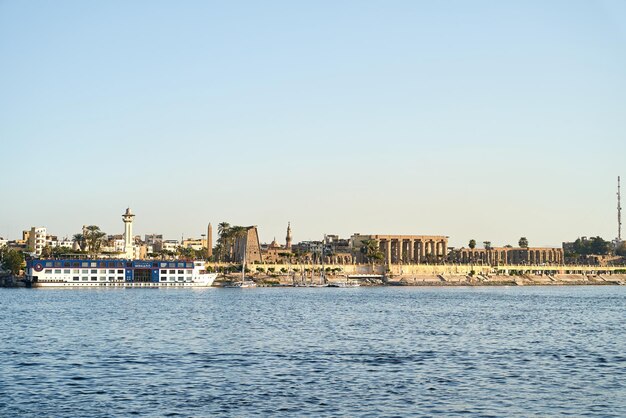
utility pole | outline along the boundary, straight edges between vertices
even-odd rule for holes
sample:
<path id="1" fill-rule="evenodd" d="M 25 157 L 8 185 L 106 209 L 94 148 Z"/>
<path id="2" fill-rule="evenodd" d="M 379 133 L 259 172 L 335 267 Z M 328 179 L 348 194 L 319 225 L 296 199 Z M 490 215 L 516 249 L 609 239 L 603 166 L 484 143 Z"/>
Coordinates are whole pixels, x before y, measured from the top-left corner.
<path id="1" fill-rule="evenodd" d="M 620 242 L 622 241 L 621 236 L 621 199 L 620 180 L 620 176 L 618 176 L 617 200 L 617 206 L 618 226 L 618 241 Z"/>

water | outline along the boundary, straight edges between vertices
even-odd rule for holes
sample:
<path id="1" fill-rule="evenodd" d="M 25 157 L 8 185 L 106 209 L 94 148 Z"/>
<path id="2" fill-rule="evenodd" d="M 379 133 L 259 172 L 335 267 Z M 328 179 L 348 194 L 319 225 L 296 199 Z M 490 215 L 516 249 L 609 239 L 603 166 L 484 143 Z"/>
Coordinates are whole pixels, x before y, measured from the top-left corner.
<path id="1" fill-rule="evenodd" d="M 559 415 L 613 417 L 626 416 L 626 287 L 590 287 L 274 289 L 50 290 L 0 289 L 0 416 L 389 416 L 552 416 Z"/>

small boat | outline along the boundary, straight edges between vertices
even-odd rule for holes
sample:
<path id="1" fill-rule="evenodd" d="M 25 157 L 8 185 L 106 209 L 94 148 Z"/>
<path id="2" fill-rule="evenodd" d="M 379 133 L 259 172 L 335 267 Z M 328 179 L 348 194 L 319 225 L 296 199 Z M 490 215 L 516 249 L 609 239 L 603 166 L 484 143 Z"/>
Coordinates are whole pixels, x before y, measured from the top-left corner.
<path id="1" fill-rule="evenodd" d="M 347 288 L 356 287 L 360 287 L 360 283 L 356 282 L 353 282 L 348 281 L 344 282 L 332 282 L 327 285 L 328 287 Z"/>
<path id="2" fill-rule="evenodd" d="M 222 287 L 229 288 L 253 288 L 257 286 L 255 282 L 251 280 L 246 280 L 245 275 L 246 264 L 245 251 L 244 252 L 244 256 L 242 266 L 242 276 L 241 281 L 225 285 Z"/>

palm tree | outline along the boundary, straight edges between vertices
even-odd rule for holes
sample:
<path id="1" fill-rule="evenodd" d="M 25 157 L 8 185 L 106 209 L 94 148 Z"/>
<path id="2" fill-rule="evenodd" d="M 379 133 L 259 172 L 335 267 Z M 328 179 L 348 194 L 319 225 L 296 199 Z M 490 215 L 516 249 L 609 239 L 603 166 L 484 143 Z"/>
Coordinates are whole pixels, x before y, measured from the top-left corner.
<path id="1" fill-rule="evenodd" d="M 383 259 L 384 257 L 383 253 L 379 249 L 378 244 L 376 240 L 369 239 L 363 241 L 361 246 L 360 251 L 369 262 L 374 263 Z"/>
<path id="2" fill-rule="evenodd" d="M 73 241 L 77 244 L 81 251 L 85 251 L 86 246 L 86 242 L 85 237 L 82 233 L 78 233 L 78 234 L 73 235 Z"/>
<path id="3" fill-rule="evenodd" d="M 218 252 L 217 256 L 218 260 L 221 258 L 223 262 L 225 257 L 226 252 L 230 250 L 229 239 L 231 227 L 228 222 L 224 221 L 218 224 L 218 232 L 219 238 L 218 238 L 216 247 Z"/>
<path id="4" fill-rule="evenodd" d="M 476 246 L 476 240 L 474 239 L 472 239 L 470 240 L 468 245 L 470 249 L 474 249 Z"/>
<path id="5" fill-rule="evenodd" d="M 529 242 L 528 244 L 528 239 L 525 237 L 521 237 L 518 243 L 519 247 L 522 248 L 528 248 Z"/>
<path id="6" fill-rule="evenodd" d="M 88 246 L 90 253 L 94 255 L 98 253 L 104 240 L 106 233 L 102 232 L 98 226 L 94 225 L 90 225 L 85 228 L 86 229 L 85 240 Z"/>
<path id="7" fill-rule="evenodd" d="M 241 226 L 234 226 L 230 228 L 230 230 L 231 256 L 234 257 L 236 253 L 236 249 L 237 249 L 243 246 L 243 253 L 246 253 L 247 249 L 247 239 L 246 239 L 248 232 L 248 228 Z"/>

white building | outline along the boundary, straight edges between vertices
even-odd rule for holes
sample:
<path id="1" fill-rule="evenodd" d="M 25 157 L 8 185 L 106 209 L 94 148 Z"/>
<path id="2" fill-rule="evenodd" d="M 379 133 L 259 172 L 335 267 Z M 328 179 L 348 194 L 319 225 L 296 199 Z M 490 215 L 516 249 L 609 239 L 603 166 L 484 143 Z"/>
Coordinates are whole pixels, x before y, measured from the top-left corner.
<path id="1" fill-rule="evenodd" d="M 179 241 L 175 240 L 166 240 L 162 241 L 161 246 L 162 250 L 176 252 L 177 248 L 180 246 Z"/>
<path id="2" fill-rule="evenodd" d="M 47 229 L 44 227 L 31 227 L 28 237 L 28 248 L 38 256 L 41 256 L 43 248 L 47 245 Z"/>

